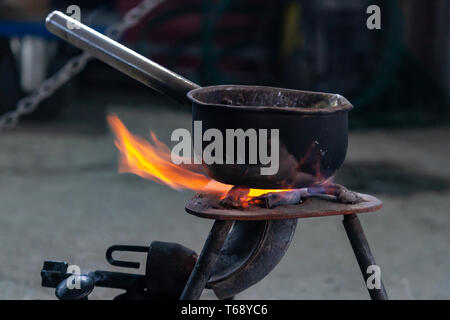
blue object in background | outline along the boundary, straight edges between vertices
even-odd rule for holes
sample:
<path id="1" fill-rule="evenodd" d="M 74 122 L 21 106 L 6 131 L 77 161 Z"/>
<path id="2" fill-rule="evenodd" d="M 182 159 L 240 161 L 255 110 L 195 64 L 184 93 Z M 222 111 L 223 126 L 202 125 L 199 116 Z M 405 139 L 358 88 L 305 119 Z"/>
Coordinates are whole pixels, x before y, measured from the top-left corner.
<path id="1" fill-rule="evenodd" d="M 38 36 L 45 38 L 52 38 L 56 39 L 56 37 L 46 30 L 44 21 L 22 21 L 4 20 L 0 20 L 0 36 L 7 37 L 20 37 L 26 35 Z M 93 26 L 94 29 L 102 33 L 104 33 L 106 26 Z"/>

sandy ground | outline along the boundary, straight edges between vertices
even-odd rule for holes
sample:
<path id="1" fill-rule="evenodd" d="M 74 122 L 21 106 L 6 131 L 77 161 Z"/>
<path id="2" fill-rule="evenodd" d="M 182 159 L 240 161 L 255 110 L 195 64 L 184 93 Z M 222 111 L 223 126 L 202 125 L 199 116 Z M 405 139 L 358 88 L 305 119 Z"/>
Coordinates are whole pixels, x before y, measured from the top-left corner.
<path id="1" fill-rule="evenodd" d="M 153 240 L 178 242 L 199 252 L 212 223 L 184 213 L 184 204 L 192 196 L 192 192 L 179 192 L 135 176 L 117 173 L 117 154 L 111 134 L 95 135 L 60 132 L 43 128 L 26 128 L 1 135 L 0 147 L 0 299 L 54 299 L 54 291 L 40 286 L 40 270 L 45 259 L 64 260 L 80 266 L 82 271 L 103 270 L 130 271 L 108 266 L 104 258 L 105 249 L 112 244 L 148 245 Z M 449 128 L 406 130 L 382 130 L 351 133 L 350 138 L 346 173 L 342 178 L 358 186 L 359 175 L 372 177 L 373 184 L 360 191 L 372 192 L 384 202 L 384 208 L 379 212 L 360 216 L 390 297 L 396 299 L 450 299 L 450 191 L 448 184 L 450 173 Z M 262 281 L 239 295 L 238 299 L 362 299 L 368 298 L 361 275 L 339 217 L 301 219 L 292 244 L 285 257 L 273 272 Z M 167 141 L 173 129 L 181 127 L 190 128 L 190 114 L 177 112 L 125 107 L 112 104 L 108 106 L 108 112 L 116 112 L 133 132 L 146 136 L 150 127 L 163 141 Z M 110 298 L 117 294 L 117 290 L 95 289 L 93 298 Z M 129 254 L 126 258 L 144 261 L 142 256 Z M 203 298 L 214 298 L 213 293 L 206 291 Z M 407 172 L 392 180 L 392 173 Z M 390 168 L 386 173 L 377 165 Z M 412 180 L 401 181 L 410 174 Z"/>

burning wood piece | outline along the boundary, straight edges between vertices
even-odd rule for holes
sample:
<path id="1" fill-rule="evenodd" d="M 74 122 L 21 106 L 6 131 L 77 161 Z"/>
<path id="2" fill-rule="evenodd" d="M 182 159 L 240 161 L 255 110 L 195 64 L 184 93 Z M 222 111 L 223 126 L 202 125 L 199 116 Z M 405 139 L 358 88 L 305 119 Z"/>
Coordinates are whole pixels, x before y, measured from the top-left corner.
<path id="1" fill-rule="evenodd" d="M 284 205 L 293 205 L 300 204 L 304 200 L 310 198 L 318 198 L 326 200 L 349 204 L 355 204 L 364 200 L 354 192 L 349 190 L 343 186 L 338 184 L 331 184 L 324 186 L 317 186 L 306 188 L 295 189 L 278 192 L 269 192 L 253 198 L 248 196 L 250 189 L 246 187 L 233 187 L 226 196 L 220 203 L 221 206 L 227 208 L 241 209 L 246 208 L 250 205 L 263 207 L 270 209 Z"/>
<path id="2" fill-rule="evenodd" d="M 245 200 L 250 190 L 250 189 L 246 187 L 241 187 L 235 186 L 229 190 L 225 198 L 221 200 L 220 205 L 226 208 L 242 208 L 249 203 Z"/>
<path id="3" fill-rule="evenodd" d="M 355 204 L 363 201 L 363 199 L 354 192 L 349 190 L 346 188 L 340 185 L 336 185 L 339 186 L 337 196 L 338 201 L 344 203 L 346 203 Z"/>
<path id="4" fill-rule="evenodd" d="M 324 186 L 320 186 L 309 188 L 309 190 L 314 190 L 314 192 L 316 192 L 328 194 L 336 196 L 336 199 L 338 202 L 350 204 L 355 204 L 363 201 L 364 200 L 360 197 L 354 192 L 349 190 L 345 187 L 339 184 L 329 184 L 331 185 Z"/>
<path id="5" fill-rule="evenodd" d="M 297 189 L 292 191 L 278 192 L 270 192 L 254 198 L 247 202 L 251 205 L 257 205 L 263 207 L 269 208 L 270 209 L 281 205 L 298 204 L 302 202 L 302 194 L 301 189 Z"/>
<path id="6" fill-rule="evenodd" d="M 326 200 L 336 201 L 337 197 L 333 195 L 326 194 L 318 190 L 307 188 L 300 189 L 294 189 L 290 191 L 278 192 L 269 192 L 263 195 L 253 198 L 247 202 L 251 205 L 256 205 L 270 209 L 283 205 L 293 205 L 301 203 L 303 199 L 312 198 L 320 198 Z"/>

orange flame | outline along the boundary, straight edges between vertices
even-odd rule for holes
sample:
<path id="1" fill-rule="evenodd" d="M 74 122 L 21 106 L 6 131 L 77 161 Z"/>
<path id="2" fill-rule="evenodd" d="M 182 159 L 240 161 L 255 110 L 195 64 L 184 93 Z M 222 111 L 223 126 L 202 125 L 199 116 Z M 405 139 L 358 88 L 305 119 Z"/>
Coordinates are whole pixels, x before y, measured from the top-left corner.
<path id="1" fill-rule="evenodd" d="M 114 114 L 107 117 L 109 123 L 116 137 L 115 144 L 120 152 L 119 168 L 119 172 L 128 172 L 159 183 L 167 185 L 177 190 L 187 189 L 199 192 L 216 193 L 225 196 L 232 186 L 217 181 L 206 177 L 202 169 L 201 165 L 177 165 L 172 162 L 170 149 L 157 138 L 155 134 L 151 131 L 151 141 L 145 140 L 130 133 L 118 117 Z M 269 192 L 279 192 L 284 190 L 250 189 L 245 200 L 262 195 Z M 186 161 L 182 163 L 191 163 Z"/>

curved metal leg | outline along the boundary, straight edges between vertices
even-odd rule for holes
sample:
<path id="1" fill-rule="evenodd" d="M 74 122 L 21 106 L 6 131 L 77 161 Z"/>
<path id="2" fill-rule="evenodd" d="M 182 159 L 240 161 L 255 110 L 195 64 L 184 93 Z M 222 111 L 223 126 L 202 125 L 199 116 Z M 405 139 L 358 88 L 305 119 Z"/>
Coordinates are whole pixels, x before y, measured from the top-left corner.
<path id="1" fill-rule="evenodd" d="M 295 232 L 297 224 L 297 219 L 285 219 L 281 220 L 249 221 L 235 221 L 233 228 L 226 240 L 212 274 L 207 284 L 207 288 L 211 288 L 219 299 L 224 299 L 236 295 L 250 287 L 264 278 L 277 266 L 289 248 Z"/>
<path id="2" fill-rule="evenodd" d="M 371 275 L 367 273 L 367 268 L 372 265 L 376 265 L 375 259 L 372 254 L 361 224 L 356 214 L 351 214 L 347 215 L 344 215 L 343 223 L 347 234 L 364 278 L 366 284 L 369 277 Z M 368 288 L 368 291 L 372 300 L 387 300 L 388 298 L 383 282 L 380 280 L 381 285 L 379 289 L 375 288 L 371 289 Z"/>
<path id="3" fill-rule="evenodd" d="M 182 300 L 195 300 L 199 299 L 210 277 L 220 253 L 229 231 L 233 224 L 233 220 L 216 220 L 210 232 L 200 255 L 180 298 Z"/>

